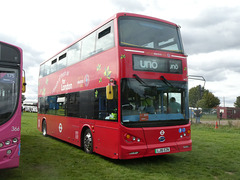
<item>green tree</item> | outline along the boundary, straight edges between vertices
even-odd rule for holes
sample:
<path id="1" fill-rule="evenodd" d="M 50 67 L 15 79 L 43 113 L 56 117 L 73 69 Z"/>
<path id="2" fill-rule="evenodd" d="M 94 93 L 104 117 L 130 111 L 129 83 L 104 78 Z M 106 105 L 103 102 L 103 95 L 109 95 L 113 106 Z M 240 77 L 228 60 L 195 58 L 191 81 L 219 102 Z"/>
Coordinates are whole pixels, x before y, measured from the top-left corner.
<path id="1" fill-rule="evenodd" d="M 200 87 L 202 86 L 198 86 L 191 88 L 189 91 L 189 106 L 194 107 L 208 108 L 212 108 L 217 106 L 221 103 L 220 102 L 219 98 L 214 96 L 214 94 L 203 88 Z"/>
<path id="2" fill-rule="evenodd" d="M 202 96 L 202 92 L 204 91 L 203 87 L 202 89 L 200 85 L 195 87 L 194 87 L 189 90 L 189 106 L 192 107 L 197 107 L 197 105 L 198 101 L 202 99 L 201 94 Z"/>
<path id="3" fill-rule="evenodd" d="M 236 99 L 235 103 L 234 101 L 234 106 L 237 107 L 239 107 L 240 109 L 240 97 L 239 95 Z"/>
<path id="4" fill-rule="evenodd" d="M 207 108 L 212 108 L 217 106 L 221 103 L 220 102 L 219 98 L 214 96 L 213 93 L 212 93 L 207 90 L 204 92 L 203 99 L 202 97 L 203 103 L 198 107 Z"/>

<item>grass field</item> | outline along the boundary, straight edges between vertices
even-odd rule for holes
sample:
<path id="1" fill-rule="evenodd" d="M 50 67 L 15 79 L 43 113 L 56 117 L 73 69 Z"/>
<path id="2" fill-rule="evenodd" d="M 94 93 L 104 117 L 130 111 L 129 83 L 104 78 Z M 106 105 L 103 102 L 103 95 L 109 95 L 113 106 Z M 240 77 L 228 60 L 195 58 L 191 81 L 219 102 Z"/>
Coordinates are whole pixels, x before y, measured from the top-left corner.
<path id="1" fill-rule="evenodd" d="M 21 149 L 20 168 L 0 170 L 0 179 L 25 179 L 77 179 L 128 179 L 162 179 L 166 180 L 187 179 L 220 179 L 240 179 L 240 129 L 226 126 L 221 126 L 215 130 L 213 125 L 192 125 L 192 129 L 193 151 L 147 158 L 128 160 L 112 160 L 96 154 L 85 154 L 82 149 L 77 147 L 50 137 L 43 137 L 37 129 L 37 119 L 36 114 L 24 113 L 22 121 L 22 130 Z"/>

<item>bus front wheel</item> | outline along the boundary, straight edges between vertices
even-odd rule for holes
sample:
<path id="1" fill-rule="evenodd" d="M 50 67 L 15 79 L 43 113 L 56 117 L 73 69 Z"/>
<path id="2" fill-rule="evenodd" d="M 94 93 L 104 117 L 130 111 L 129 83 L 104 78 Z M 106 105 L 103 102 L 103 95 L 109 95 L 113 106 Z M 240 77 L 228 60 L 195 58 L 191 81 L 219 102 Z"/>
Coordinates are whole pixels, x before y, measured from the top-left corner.
<path id="1" fill-rule="evenodd" d="M 92 134 L 90 129 L 87 129 L 84 134 L 83 145 L 84 151 L 89 154 L 91 154 L 93 151 L 93 145 Z"/>
<path id="2" fill-rule="evenodd" d="M 42 132 L 43 136 L 45 136 L 46 138 L 47 134 L 47 125 L 45 120 L 43 120 L 42 127 Z"/>

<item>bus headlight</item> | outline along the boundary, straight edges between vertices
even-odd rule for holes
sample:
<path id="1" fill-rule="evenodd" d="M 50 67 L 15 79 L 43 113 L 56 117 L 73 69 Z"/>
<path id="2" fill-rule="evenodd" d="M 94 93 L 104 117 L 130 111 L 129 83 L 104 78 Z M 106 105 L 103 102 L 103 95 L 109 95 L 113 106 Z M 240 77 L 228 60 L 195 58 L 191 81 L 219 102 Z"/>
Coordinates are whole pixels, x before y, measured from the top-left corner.
<path id="1" fill-rule="evenodd" d="M 0 143 L 0 148 L 3 147 L 3 143 Z"/>
<path id="2" fill-rule="evenodd" d="M 127 133 L 124 135 L 126 141 L 129 142 L 141 142 L 140 138 L 133 136 Z"/>
<path id="3" fill-rule="evenodd" d="M 12 150 L 7 150 L 7 153 L 8 155 L 12 153 Z"/>
<path id="4" fill-rule="evenodd" d="M 17 138 L 13 138 L 12 142 L 15 143 L 19 142 L 18 141 L 18 139 Z"/>
<path id="5" fill-rule="evenodd" d="M 10 140 L 6 140 L 8 141 L 5 141 L 5 145 L 10 145 L 11 141 L 10 143 Z"/>

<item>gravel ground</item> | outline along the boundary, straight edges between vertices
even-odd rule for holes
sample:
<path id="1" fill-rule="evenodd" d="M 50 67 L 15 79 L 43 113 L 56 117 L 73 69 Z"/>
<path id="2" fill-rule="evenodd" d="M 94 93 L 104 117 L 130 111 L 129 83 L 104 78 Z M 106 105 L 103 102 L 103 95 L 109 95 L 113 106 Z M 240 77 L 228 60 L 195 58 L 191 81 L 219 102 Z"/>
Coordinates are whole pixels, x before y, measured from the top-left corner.
<path id="1" fill-rule="evenodd" d="M 220 125 L 231 125 L 240 127 L 240 120 L 220 120 Z M 216 123 L 216 121 L 212 120 L 211 121 L 205 120 L 200 120 L 201 123 L 207 124 L 211 124 L 215 125 Z M 194 123 L 197 121 L 194 119 L 192 119 L 192 123 Z M 217 120 L 218 126 L 219 124 L 219 120 Z"/>

